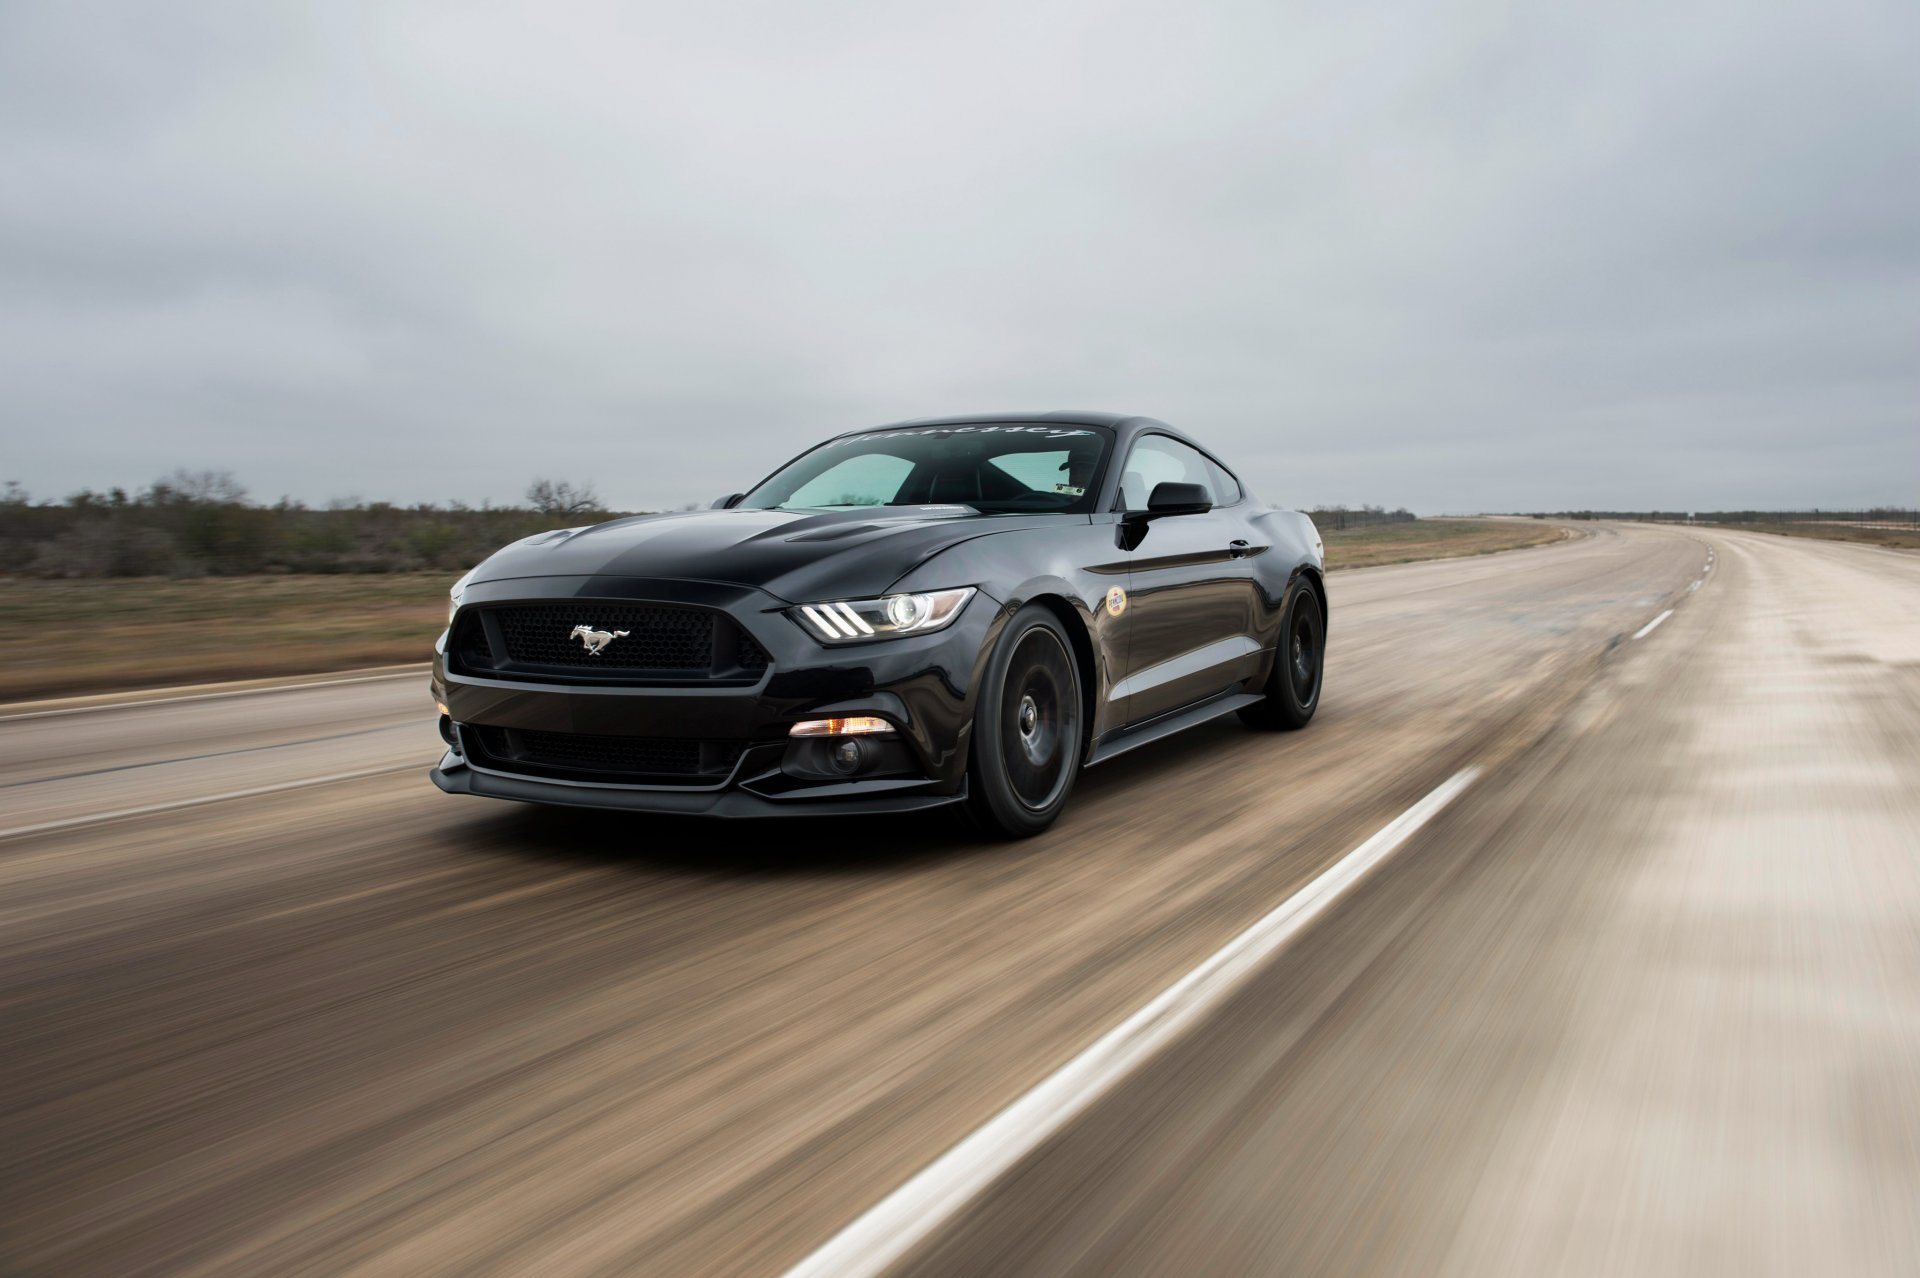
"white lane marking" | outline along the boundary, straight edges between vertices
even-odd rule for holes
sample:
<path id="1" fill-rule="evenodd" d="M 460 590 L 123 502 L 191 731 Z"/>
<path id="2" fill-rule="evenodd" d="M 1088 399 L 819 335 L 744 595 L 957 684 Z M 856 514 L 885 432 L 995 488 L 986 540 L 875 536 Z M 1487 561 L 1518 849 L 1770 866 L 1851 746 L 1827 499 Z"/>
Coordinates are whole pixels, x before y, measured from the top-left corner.
<path id="1" fill-rule="evenodd" d="M 1471 766 L 1450 778 L 1123 1022 L 915 1175 L 787 1272 L 787 1278 L 858 1278 L 882 1273 L 963 1209 L 975 1196 L 1230 995 L 1265 962 L 1477 780 L 1479 769 Z"/>
<path id="2" fill-rule="evenodd" d="M 326 679 L 211 692 L 35 711 L 0 714 L 0 723 L 115 710 L 122 710 L 244 696 L 297 691 L 404 678 L 418 678 L 431 668 L 424 665 L 412 670 L 336 679 Z"/>
<path id="3" fill-rule="evenodd" d="M 338 773 L 226 792 L 208 796 L 190 798 L 0 830 L 0 840 L 52 832 L 268 794 L 407 771 L 425 766 L 421 761 L 405 764 Z"/>
<path id="4" fill-rule="evenodd" d="M 1673 615 L 1673 609 L 1668 609 L 1657 616 L 1630 637 L 1634 640 L 1642 639 L 1649 634 L 1666 620 Z"/>
<path id="5" fill-rule="evenodd" d="M 1697 579 L 1686 588 L 1689 594 L 1697 592 L 1700 588 L 1702 584 L 1702 579 Z"/>

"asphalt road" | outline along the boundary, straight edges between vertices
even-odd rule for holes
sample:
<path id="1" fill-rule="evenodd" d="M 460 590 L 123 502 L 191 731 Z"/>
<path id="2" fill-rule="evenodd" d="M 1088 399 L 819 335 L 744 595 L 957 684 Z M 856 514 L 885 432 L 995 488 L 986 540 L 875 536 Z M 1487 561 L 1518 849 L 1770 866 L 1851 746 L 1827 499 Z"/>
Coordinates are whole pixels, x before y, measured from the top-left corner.
<path id="1" fill-rule="evenodd" d="M 1107 1033 L 1467 767 L 1476 780 L 1178 1035 L 992 1172 L 983 1192 L 932 1200 L 881 1259 L 918 1273 L 1916 1272 L 1920 1256 L 1920 556 L 1789 538 L 1608 526 L 1584 540 L 1503 555 L 1337 574 L 1326 703 L 1307 733 L 1265 737 L 1226 722 L 1087 773 L 1060 827 L 1022 845 L 981 845 L 924 818 L 718 826 L 525 809 L 439 795 L 423 775 L 438 750 L 422 677 L 373 679 L 0 720 L 0 1271 L 11 1273 L 771 1273 L 795 1266 L 1013 1103 L 1064 1076 Z"/>

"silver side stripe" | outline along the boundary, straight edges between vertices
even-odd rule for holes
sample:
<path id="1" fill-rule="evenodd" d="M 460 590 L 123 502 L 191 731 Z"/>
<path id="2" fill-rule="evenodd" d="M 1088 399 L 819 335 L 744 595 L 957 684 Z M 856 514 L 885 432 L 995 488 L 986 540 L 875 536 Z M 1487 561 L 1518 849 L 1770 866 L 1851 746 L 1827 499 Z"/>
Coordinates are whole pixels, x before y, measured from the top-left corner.
<path id="1" fill-rule="evenodd" d="M 1116 682 L 1109 694 L 1109 700 L 1116 700 L 1180 678 L 1196 675 L 1216 667 L 1239 661 L 1262 651 L 1261 645 L 1249 636 L 1240 635 L 1210 643 L 1136 672 Z"/>

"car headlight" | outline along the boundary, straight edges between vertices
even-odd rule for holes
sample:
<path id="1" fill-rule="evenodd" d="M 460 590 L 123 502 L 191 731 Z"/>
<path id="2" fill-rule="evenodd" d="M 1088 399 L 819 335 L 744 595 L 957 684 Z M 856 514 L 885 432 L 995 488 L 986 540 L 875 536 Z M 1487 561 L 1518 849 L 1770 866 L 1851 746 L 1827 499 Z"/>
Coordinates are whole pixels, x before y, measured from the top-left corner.
<path id="1" fill-rule="evenodd" d="M 937 631 L 951 623 L 975 592 L 973 586 L 946 590 L 890 594 L 883 598 L 806 604 L 788 610 L 788 615 L 822 643 L 849 643 Z"/>
<path id="2" fill-rule="evenodd" d="M 448 617 L 448 623 L 450 626 L 461 603 L 464 591 L 471 579 L 475 570 L 470 570 L 455 582 L 450 589 L 450 599 Z"/>

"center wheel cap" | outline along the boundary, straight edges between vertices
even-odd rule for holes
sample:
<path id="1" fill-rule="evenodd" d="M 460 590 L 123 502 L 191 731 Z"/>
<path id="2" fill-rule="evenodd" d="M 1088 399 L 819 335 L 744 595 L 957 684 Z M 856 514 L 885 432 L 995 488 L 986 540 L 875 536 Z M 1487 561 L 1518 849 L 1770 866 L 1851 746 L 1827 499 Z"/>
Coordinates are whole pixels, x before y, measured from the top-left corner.
<path id="1" fill-rule="evenodd" d="M 1023 697 L 1019 706 L 1017 720 L 1019 729 L 1022 734 L 1028 736 L 1032 735 L 1037 725 L 1037 708 L 1032 697 L 1028 695 Z"/>

